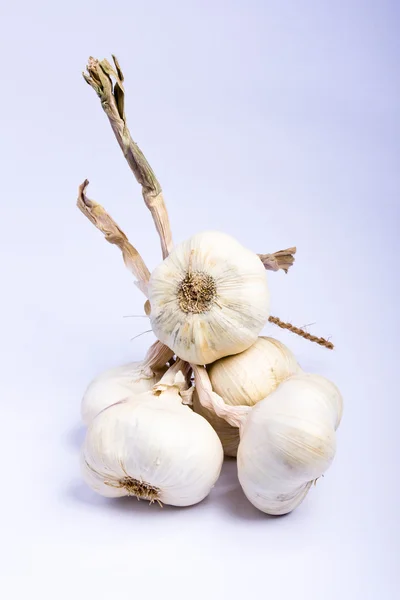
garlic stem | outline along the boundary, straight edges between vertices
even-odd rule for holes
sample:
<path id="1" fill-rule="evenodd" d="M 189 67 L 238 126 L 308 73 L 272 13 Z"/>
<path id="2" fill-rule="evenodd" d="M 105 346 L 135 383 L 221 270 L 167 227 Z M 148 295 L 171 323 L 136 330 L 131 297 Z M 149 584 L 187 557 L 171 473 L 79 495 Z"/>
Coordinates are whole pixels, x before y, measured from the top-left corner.
<path id="1" fill-rule="evenodd" d="M 124 233 L 106 211 L 103 207 L 86 197 L 85 190 L 89 183 L 87 179 L 80 185 L 77 205 L 83 214 L 104 234 L 105 238 L 109 243 L 114 244 L 122 251 L 124 262 L 127 267 L 137 279 L 141 290 L 147 297 L 147 285 L 150 277 L 150 273 L 138 251 L 133 247 Z"/>
<path id="2" fill-rule="evenodd" d="M 174 385 L 177 376 L 180 372 L 186 381 L 188 375 L 191 370 L 190 364 L 180 359 L 177 359 L 172 366 L 168 368 L 166 372 L 160 380 L 157 385 Z"/>
<path id="3" fill-rule="evenodd" d="M 279 317 L 269 316 L 268 321 L 274 324 L 283 329 L 287 329 L 291 332 L 319 345 L 331 350 L 334 349 L 334 344 L 328 340 L 322 337 L 318 337 L 311 334 L 306 331 L 291 324 L 292 323 L 285 322 L 278 318 Z"/>
<path id="4" fill-rule="evenodd" d="M 195 378 L 195 383 L 199 399 L 202 406 L 215 412 L 220 417 L 226 420 L 232 426 L 241 428 L 243 427 L 252 408 L 251 406 L 231 406 L 226 404 L 221 396 L 214 392 L 207 372 L 204 366 L 192 365 Z"/>
<path id="5" fill-rule="evenodd" d="M 169 397 L 174 399 L 179 398 L 180 403 L 187 405 L 192 405 L 192 398 L 194 390 L 191 380 L 192 369 L 190 364 L 180 359 L 177 359 L 153 388 L 153 393 L 161 392 L 165 399 Z"/>
<path id="6" fill-rule="evenodd" d="M 284 270 L 286 274 L 289 268 L 293 265 L 295 259 L 293 255 L 296 253 L 296 247 L 292 247 L 287 249 L 276 252 L 272 254 L 260 254 L 258 255 L 266 270 L 277 271 L 280 269 Z"/>
<path id="7" fill-rule="evenodd" d="M 152 215 L 161 243 L 163 259 L 168 255 L 173 245 L 169 219 L 161 187 L 151 167 L 138 146 L 133 140 L 127 126 L 125 111 L 125 93 L 123 85 L 124 77 L 116 57 L 112 55 L 115 68 L 105 59 L 101 61 L 90 57 L 88 62 L 87 69 L 88 74 L 83 73 L 86 82 L 95 90 L 101 101 L 102 108 L 108 117 L 116 138 L 129 165 L 142 189 L 143 196 L 145 203 Z"/>
<path id="8" fill-rule="evenodd" d="M 149 377 L 153 375 L 153 372 L 162 369 L 166 364 L 173 356 L 173 351 L 159 341 L 157 341 L 149 348 L 141 366 L 141 369 L 144 375 Z"/>

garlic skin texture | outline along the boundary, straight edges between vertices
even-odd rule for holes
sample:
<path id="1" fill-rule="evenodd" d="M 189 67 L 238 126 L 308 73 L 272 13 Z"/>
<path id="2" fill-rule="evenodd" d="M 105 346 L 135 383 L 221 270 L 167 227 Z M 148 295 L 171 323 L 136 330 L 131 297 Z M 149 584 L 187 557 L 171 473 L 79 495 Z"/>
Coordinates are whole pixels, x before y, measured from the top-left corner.
<path id="1" fill-rule="evenodd" d="M 208 366 L 207 370 L 213 389 L 228 405 L 235 406 L 245 405 L 252 406 L 269 396 L 280 384 L 289 377 L 302 371 L 295 357 L 288 347 L 274 338 L 260 336 L 252 346 L 240 354 L 223 358 Z M 225 419 L 220 418 L 211 410 L 204 408 L 200 402 L 196 390 L 193 396 L 193 410 L 207 419 L 216 431 L 222 442 L 226 456 L 236 457 L 240 439 L 238 428 L 228 424 Z"/>
<path id="2" fill-rule="evenodd" d="M 294 355 L 289 348 L 277 340 L 270 337 L 260 336 L 252 346 L 240 354 L 223 358 L 210 365 L 207 370 L 214 391 L 222 397 L 226 403 L 233 406 L 238 405 L 252 406 L 268 396 L 281 383 L 291 375 L 302 372 Z"/>
<path id="3" fill-rule="evenodd" d="M 175 247 L 168 256 L 151 274 L 148 291 L 151 308 L 150 319 L 153 330 L 158 339 L 172 349 L 178 357 L 193 364 L 208 364 L 222 357 L 242 352 L 251 346 L 266 323 L 269 315 L 269 294 L 264 266 L 257 255 L 244 247 L 231 236 L 218 232 L 209 231 L 197 234 Z"/>
<path id="4" fill-rule="evenodd" d="M 207 421 L 182 404 L 177 390 L 168 390 L 157 397 L 150 392 L 131 397 L 102 411 L 90 424 L 84 444 L 81 462 L 84 479 L 93 490 L 106 497 L 135 496 L 149 501 L 178 506 L 187 506 L 198 503 L 207 496 L 219 476 L 223 459 L 223 450 L 217 435 Z"/>
<path id="5" fill-rule="evenodd" d="M 210 409 L 206 408 L 201 404 L 197 390 L 195 388 L 192 398 L 192 407 L 194 411 L 208 421 L 217 434 L 222 444 L 225 456 L 230 457 L 236 457 L 240 439 L 239 432 L 239 428 L 231 425 L 224 419 L 215 414 L 215 412 Z"/>
<path id="6" fill-rule="evenodd" d="M 286 514 L 296 508 L 306 496 L 313 482 L 329 468 L 334 457 L 336 448 L 335 430 L 340 422 L 342 411 L 342 398 L 335 385 L 322 377 L 309 374 L 294 375 L 284 382 L 265 400 L 256 405 L 250 412 L 242 429 L 237 461 L 239 480 L 246 496 L 259 510 L 272 515 Z"/>
<path id="7" fill-rule="evenodd" d="M 86 390 L 81 403 L 81 415 L 83 422 L 87 425 L 93 420 L 96 415 L 109 406 L 130 396 L 151 390 L 155 384 L 159 381 L 166 369 L 162 369 L 156 372 L 151 371 L 146 374 L 142 371 L 142 362 L 134 362 L 121 366 L 106 370 L 94 379 L 89 385 Z"/>

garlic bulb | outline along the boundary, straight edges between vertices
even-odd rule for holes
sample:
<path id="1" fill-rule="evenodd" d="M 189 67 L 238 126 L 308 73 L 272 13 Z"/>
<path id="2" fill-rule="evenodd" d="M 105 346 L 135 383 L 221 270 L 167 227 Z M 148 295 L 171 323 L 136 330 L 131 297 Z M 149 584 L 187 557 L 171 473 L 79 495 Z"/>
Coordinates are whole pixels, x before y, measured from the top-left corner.
<path id="1" fill-rule="evenodd" d="M 165 364 L 172 357 L 172 352 L 167 353 L 160 343 L 156 342 L 152 345 L 143 361 L 131 363 L 104 371 L 91 382 L 86 390 L 81 403 L 81 414 L 83 422 L 88 425 L 99 412 L 111 405 L 130 396 L 151 390 L 165 372 L 166 368 Z"/>
<path id="2" fill-rule="evenodd" d="M 300 504 L 306 495 L 312 483 L 328 469 L 334 457 L 336 448 L 335 430 L 340 421 L 342 409 L 342 400 L 339 392 L 333 384 L 321 377 L 308 374 L 292 376 L 283 383 L 264 401 L 259 403 L 250 413 L 244 426 L 239 447 L 237 464 L 239 480 L 246 496 L 258 509 L 269 514 L 278 515 L 290 512 Z"/>
<path id="3" fill-rule="evenodd" d="M 93 420 L 88 429 L 82 453 L 82 470 L 84 478 L 90 487 L 101 495 L 109 497 L 134 496 L 141 499 L 179 506 L 188 506 L 199 502 L 207 496 L 219 476 L 223 459 L 223 452 L 220 440 L 208 422 L 182 403 L 180 389 L 187 387 L 182 374 L 178 372 L 171 383 L 163 378 L 154 391 L 135 395 L 104 410 Z M 170 368 L 165 377 L 170 376 Z"/>
<path id="4" fill-rule="evenodd" d="M 153 272 L 150 279 L 148 291 L 151 308 L 150 318 L 153 330 L 158 339 L 174 351 L 177 356 L 193 364 L 208 364 L 222 357 L 242 352 L 251 346 L 266 323 L 269 315 L 269 294 L 264 267 L 258 256 L 245 248 L 233 238 L 223 233 L 210 231 L 195 235 L 174 248 L 169 255 Z"/>
<path id="5" fill-rule="evenodd" d="M 293 374 L 302 372 L 292 352 L 282 343 L 270 337 L 259 337 L 253 345 L 243 352 L 233 356 L 224 357 L 210 365 L 207 369 L 213 390 L 222 398 L 226 404 L 234 406 L 241 405 L 252 406 L 267 397 L 283 381 Z M 209 421 L 216 431 L 222 442 L 226 456 L 236 456 L 240 438 L 238 428 L 233 427 L 219 417 L 214 412 L 203 407 L 196 391 L 193 396 L 193 409 Z"/>
<path id="6" fill-rule="evenodd" d="M 321 376 L 303 373 L 292 376 L 279 385 L 268 397 L 253 407 L 228 405 L 213 391 L 205 368 L 196 366 L 194 370 L 197 389 L 201 403 L 234 426 L 240 428 L 240 442 L 237 457 L 237 464 L 239 480 L 246 496 L 258 509 L 269 514 L 278 515 L 290 512 L 300 504 L 307 494 L 313 482 L 328 469 L 334 457 L 336 447 L 335 430 L 339 426 L 342 414 L 342 397 L 334 384 Z"/>

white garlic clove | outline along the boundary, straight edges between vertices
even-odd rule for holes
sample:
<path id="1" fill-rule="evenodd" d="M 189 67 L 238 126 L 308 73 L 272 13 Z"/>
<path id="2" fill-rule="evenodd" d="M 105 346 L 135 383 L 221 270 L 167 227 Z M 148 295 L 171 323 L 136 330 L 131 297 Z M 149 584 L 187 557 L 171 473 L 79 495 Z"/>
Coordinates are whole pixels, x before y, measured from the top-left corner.
<path id="1" fill-rule="evenodd" d="M 233 238 L 225 234 L 211 231 L 197 234 L 174 248 L 169 255 L 152 273 L 149 285 L 150 317 L 153 330 L 158 339 L 169 347 L 181 358 L 193 364 L 208 364 L 222 357 L 244 351 L 255 342 L 269 315 L 269 294 L 264 268 L 258 256 L 245 248 Z"/>
<path id="2" fill-rule="evenodd" d="M 293 354 L 283 343 L 269 337 L 259 337 L 251 347 L 239 354 L 222 358 L 208 366 L 207 369 L 213 390 L 222 398 L 226 404 L 233 406 L 252 406 L 267 397 L 277 388 L 279 384 L 294 374 L 303 372 Z M 203 407 L 196 393 L 193 399 L 193 406 L 194 410 L 208 420 L 219 436 L 224 448 L 225 456 L 236 456 L 240 438 L 238 428 L 229 425 L 226 420 L 219 417 L 212 411 Z"/>
<path id="3" fill-rule="evenodd" d="M 188 407 L 181 404 L 181 399 L 177 393 L 165 392 L 161 396 L 145 393 L 111 406 L 99 414 L 89 426 L 82 453 L 82 469 L 85 480 L 92 489 L 103 496 L 116 497 L 125 495 L 177 506 L 187 506 L 200 502 L 208 495 L 220 474 L 223 458 L 223 450 L 217 435 L 207 422 Z"/>
<path id="4" fill-rule="evenodd" d="M 322 398 L 332 410 L 333 421 L 335 430 L 339 427 L 342 418 L 343 410 L 343 398 L 337 386 L 330 380 L 322 376 L 317 374 L 306 373 L 302 372 L 300 380 L 303 381 L 309 381 L 314 386 L 319 388 L 321 392 L 321 402 Z"/>
<path id="5" fill-rule="evenodd" d="M 155 373 L 150 373 L 146 376 L 143 371 L 141 362 L 135 362 L 104 371 L 91 382 L 86 390 L 81 403 L 81 415 L 84 423 L 88 425 L 101 411 L 115 403 L 135 394 L 139 394 L 143 392 L 150 391 L 160 378 L 165 371 L 165 368 Z"/>
<path id="6" fill-rule="evenodd" d="M 334 457 L 336 448 L 335 429 L 341 404 L 328 381 L 324 385 L 321 377 L 304 374 L 294 376 L 285 381 L 265 400 L 257 404 L 250 413 L 242 431 L 237 460 L 239 480 L 246 495 L 253 504 L 262 511 L 274 515 L 284 514 L 291 511 L 302 502 L 314 480 L 320 477 L 329 467 Z"/>
<path id="7" fill-rule="evenodd" d="M 302 371 L 295 357 L 288 347 L 274 338 L 260 336 L 253 345 L 243 352 L 239 354 L 222 358 L 208 367 L 208 371 L 213 390 L 222 397 L 228 405 L 245 405 L 252 406 L 265 398 L 273 391 L 287 378 Z"/>

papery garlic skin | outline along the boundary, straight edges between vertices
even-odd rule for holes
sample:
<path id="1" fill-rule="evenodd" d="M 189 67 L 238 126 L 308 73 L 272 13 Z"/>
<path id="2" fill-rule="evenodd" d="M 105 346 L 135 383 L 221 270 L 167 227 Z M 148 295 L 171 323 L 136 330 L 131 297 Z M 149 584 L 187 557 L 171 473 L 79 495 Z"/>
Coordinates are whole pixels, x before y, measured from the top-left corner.
<path id="1" fill-rule="evenodd" d="M 244 405 L 252 406 L 269 396 L 278 386 L 282 382 L 294 374 L 303 372 L 293 354 L 287 346 L 273 338 L 260 336 L 252 346 L 243 352 L 236 355 L 222 358 L 208 366 L 207 370 L 209 375 L 213 390 L 222 397 L 226 404 L 234 406 Z M 240 439 L 239 429 L 230 425 L 211 410 L 204 408 L 195 392 L 193 396 L 193 409 L 207 419 L 216 431 L 222 442 L 226 456 L 236 457 Z"/>
<path id="2" fill-rule="evenodd" d="M 94 379 L 89 385 L 86 390 L 81 403 L 81 415 L 84 422 L 87 425 L 93 420 L 96 415 L 109 406 L 130 396 L 151 390 L 155 384 L 159 381 L 166 369 L 159 370 L 161 371 L 144 373 L 141 362 L 134 362 L 121 366 L 106 370 Z"/>
<path id="3" fill-rule="evenodd" d="M 181 405 L 181 399 L 177 393 L 167 391 L 159 396 L 148 393 L 129 398 L 102 411 L 89 426 L 82 453 L 82 471 L 85 480 L 92 489 L 103 496 L 116 497 L 131 495 L 151 501 L 178 506 L 186 506 L 198 503 L 208 495 L 220 474 L 223 458 L 223 450 L 217 435 L 209 424 L 187 406 Z"/>
<path id="4" fill-rule="evenodd" d="M 195 388 L 192 398 L 192 407 L 195 413 L 200 415 L 207 420 L 216 432 L 222 444 L 225 456 L 232 457 L 236 457 L 240 439 L 239 432 L 239 428 L 231 425 L 224 419 L 216 415 L 215 412 L 202 406 L 197 390 Z"/>
<path id="5" fill-rule="evenodd" d="M 314 480 L 320 477 L 329 467 L 334 457 L 336 448 L 335 429 L 340 420 L 342 402 L 339 391 L 327 380 L 321 377 L 307 374 L 293 376 L 284 382 L 265 400 L 257 404 L 250 412 L 242 430 L 237 459 L 239 480 L 246 496 L 258 509 L 272 515 L 280 515 L 290 512 L 302 502 Z"/>
<path id="6" fill-rule="evenodd" d="M 208 364 L 222 357 L 244 351 L 255 342 L 269 315 L 269 293 L 264 268 L 258 256 L 245 248 L 233 238 L 220 232 L 209 231 L 197 234 L 174 248 L 169 255 L 152 273 L 148 290 L 151 309 L 150 317 L 153 330 L 158 339 L 169 347 L 181 358 L 193 364 Z"/>

